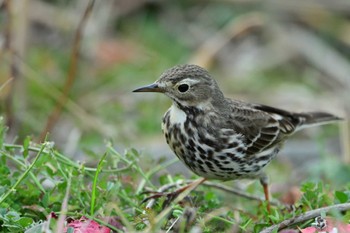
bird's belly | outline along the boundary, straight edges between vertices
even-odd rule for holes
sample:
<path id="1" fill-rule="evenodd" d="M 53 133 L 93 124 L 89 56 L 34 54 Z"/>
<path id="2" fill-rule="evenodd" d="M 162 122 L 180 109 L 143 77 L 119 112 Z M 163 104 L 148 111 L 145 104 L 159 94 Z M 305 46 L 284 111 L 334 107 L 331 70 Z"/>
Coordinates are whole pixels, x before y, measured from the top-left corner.
<path id="1" fill-rule="evenodd" d="M 192 171 L 199 176 L 204 177 L 209 179 L 228 180 L 240 179 L 249 178 L 254 178 L 259 177 L 263 168 L 269 163 L 270 159 L 262 161 L 254 161 L 246 159 L 240 159 L 232 153 L 222 152 L 216 152 L 212 153 L 210 150 L 203 153 L 198 151 L 195 147 L 195 149 L 186 147 L 183 151 L 176 148 L 170 146 L 179 159 Z"/>
<path id="2" fill-rule="evenodd" d="M 180 160 L 193 172 L 199 176 L 211 179 L 228 180 L 248 178 L 254 178 L 258 177 L 264 167 L 269 163 L 273 156 L 265 156 L 255 160 L 252 156 L 247 157 L 237 152 L 237 148 L 227 148 L 220 150 L 209 146 L 200 142 L 199 136 L 196 134 L 189 135 L 183 132 L 180 124 L 175 128 L 167 129 L 163 129 L 168 145 Z"/>

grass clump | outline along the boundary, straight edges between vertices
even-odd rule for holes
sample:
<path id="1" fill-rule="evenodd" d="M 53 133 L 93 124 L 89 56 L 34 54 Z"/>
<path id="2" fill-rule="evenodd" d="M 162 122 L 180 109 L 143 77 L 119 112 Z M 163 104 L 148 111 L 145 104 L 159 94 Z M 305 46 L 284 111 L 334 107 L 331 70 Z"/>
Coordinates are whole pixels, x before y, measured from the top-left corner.
<path id="1" fill-rule="evenodd" d="M 181 201 L 172 203 L 163 209 L 162 204 L 166 199 L 161 198 L 150 208 L 146 208 L 146 203 L 141 202 L 148 195 L 143 193 L 146 190 L 152 190 L 185 181 L 182 175 L 165 175 L 157 176 L 158 172 L 165 169 L 177 160 L 168 161 L 152 166 L 147 170 L 142 169 L 140 155 L 136 150 L 131 149 L 122 154 L 118 153 L 111 143 L 107 143 L 104 152 L 95 156 L 100 158 L 95 167 L 74 160 L 56 150 L 53 142 L 35 143 L 28 137 L 21 144 L 5 143 L 6 128 L 1 123 L 0 156 L 0 232 L 60 232 L 59 229 L 68 232 L 67 227 L 73 221 L 93 221 L 115 232 L 189 232 L 196 229 L 203 232 L 260 232 L 266 227 L 301 214 L 310 210 L 335 204 L 349 202 L 349 189 L 332 191 L 330 186 L 322 183 L 308 182 L 304 183 L 301 188 L 303 194 L 293 211 L 280 206 L 272 208 L 271 214 L 266 211 L 266 203 L 262 203 L 252 200 L 232 197 L 224 198 L 226 193 L 220 192 L 212 187 L 202 186 L 190 192 L 188 196 Z M 350 216 L 347 211 L 338 212 L 334 216 L 349 222 Z M 312 221 L 306 221 L 301 227 L 308 225 Z M 228 203 L 227 199 L 235 200 Z"/>

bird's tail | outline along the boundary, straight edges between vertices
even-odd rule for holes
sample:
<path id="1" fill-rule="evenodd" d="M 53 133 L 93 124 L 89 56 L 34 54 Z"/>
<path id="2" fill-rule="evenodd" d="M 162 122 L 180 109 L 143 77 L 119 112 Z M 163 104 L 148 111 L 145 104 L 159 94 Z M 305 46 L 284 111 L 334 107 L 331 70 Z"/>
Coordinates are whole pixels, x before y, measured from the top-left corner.
<path id="1" fill-rule="evenodd" d="M 294 117 L 299 121 L 297 125 L 297 128 L 298 130 L 304 128 L 312 126 L 321 125 L 331 123 L 337 121 L 343 120 L 343 118 L 341 118 L 332 114 L 324 112 L 308 112 L 304 113 L 298 113 L 294 114 Z"/>
<path id="2" fill-rule="evenodd" d="M 277 114 L 283 117 L 281 118 L 287 121 L 284 122 L 285 131 L 291 133 L 296 131 L 297 130 L 309 127 L 314 126 L 331 123 L 337 121 L 344 120 L 344 119 L 329 113 L 323 112 L 312 112 L 296 113 L 290 112 L 272 107 L 264 105 L 254 105 L 255 108 L 266 112 Z"/>

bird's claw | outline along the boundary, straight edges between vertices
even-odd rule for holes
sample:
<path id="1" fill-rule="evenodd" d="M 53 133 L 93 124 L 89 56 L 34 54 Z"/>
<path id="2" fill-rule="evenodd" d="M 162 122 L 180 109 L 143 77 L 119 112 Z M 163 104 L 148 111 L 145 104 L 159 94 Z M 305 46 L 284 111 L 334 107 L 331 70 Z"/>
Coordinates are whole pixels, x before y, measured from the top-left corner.
<path id="1" fill-rule="evenodd" d="M 162 197 L 166 197 L 165 202 L 164 200 L 163 207 L 164 207 L 168 206 L 179 194 L 179 193 L 175 191 L 176 192 L 166 192 L 168 193 L 162 192 L 151 192 L 147 191 L 146 193 L 152 193 L 154 194 L 150 196 L 143 199 L 141 203 L 143 203 L 147 202 L 152 199 L 157 199 Z"/>

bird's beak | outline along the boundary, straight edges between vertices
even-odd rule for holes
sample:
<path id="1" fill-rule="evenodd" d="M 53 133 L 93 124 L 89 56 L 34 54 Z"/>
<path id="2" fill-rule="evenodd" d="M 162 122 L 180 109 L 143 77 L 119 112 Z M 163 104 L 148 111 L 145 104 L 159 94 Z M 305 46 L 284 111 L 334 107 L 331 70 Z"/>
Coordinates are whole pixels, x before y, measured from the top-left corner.
<path id="1" fill-rule="evenodd" d="M 157 83 L 153 83 L 153 84 L 148 85 L 138 88 L 132 91 L 135 92 L 163 92 L 165 91 L 161 88 L 159 86 Z"/>

